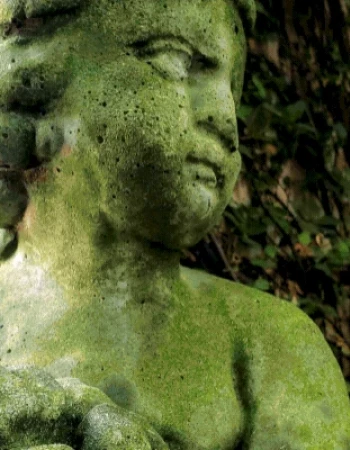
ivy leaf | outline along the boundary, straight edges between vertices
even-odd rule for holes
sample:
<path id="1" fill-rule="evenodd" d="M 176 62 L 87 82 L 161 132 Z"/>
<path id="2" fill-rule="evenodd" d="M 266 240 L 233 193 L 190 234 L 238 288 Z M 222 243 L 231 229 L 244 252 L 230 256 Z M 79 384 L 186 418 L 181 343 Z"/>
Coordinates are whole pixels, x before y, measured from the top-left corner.
<path id="1" fill-rule="evenodd" d="M 267 92 L 263 84 L 256 74 L 254 74 L 252 78 L 252 81 L 258 92 L 259 97 L 263 100 L 266 99 L 267 95 Z"/>
<path id="2" fill-rule="evenodd" d="M 276 256 L 278 252 L 278 250 L 275 246 L 269 245 L 267 245 L 264 250 L 264 252 L 269 258 L 274 259 Z"/>
<path id="3" fill-rule="evenodd" d="M 253 266 L 259 267 L 263 269 L 275 269 L 276 267 L 276 265 L 274 261 L 258 258 L 250 260 Z"/>
<path id="4" fill-rule="evenodd" d="M 298 240 L 302 245 L 307 246 L 312 242 L 312 239 L 310 233 L 306 231 L 304 231 L 298 235 Z"/>
<path id="5" fill-rule="evenodd" d="M 285 116 L 289 123 L 294 123 L 301 119 L 303 115 L 306 111 L 307 107 L 306 103 L 302 100 L 300 100 L 292 104 L 288 105 L 286 108 L 285 112 Z"/>
<path id="6" fill-rule="evenodd" d="M 254 108 L 248 105 L 241 105 L 238 110 L 237 113 L 237 118 L 243 121 L 245 125 L 246 123 L 247 125 L 248 120 L 251 116 L 254 110 Z"/>
<path id="7" fill-rule="evenodd" d="M 334 130 L 336 133 L 339 139 L 342 143 L 346 141 L 348 136 L 348 133 L 345 127 L 342 123 L 339 122 L 334 125 Z"/>
<path id="8" fill-rule="evenodd" d="M 265 279 L 260 277 L 253 283 L 253 287 L 260 290 L 264 291 L 268 291 L 270 289 L 270 285 L 268 281 Z"/>

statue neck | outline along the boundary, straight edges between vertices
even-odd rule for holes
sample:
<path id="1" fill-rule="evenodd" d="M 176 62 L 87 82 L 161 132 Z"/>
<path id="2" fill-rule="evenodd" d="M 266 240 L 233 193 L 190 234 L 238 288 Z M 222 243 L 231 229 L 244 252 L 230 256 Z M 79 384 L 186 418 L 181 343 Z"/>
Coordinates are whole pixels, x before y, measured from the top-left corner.
<path id="1" fill-rule="evenodd" d="M 98 295 L 115 295 L 116 291 L 126 300 L 134 302 L 165 302 L 166 292 L 170 293 L 174 284 L 179 281 L 180 257 L 180 252 L 167 249 L 158 244 L 154 244 L 120 229 L 114 229 L 104 223 L 92 219 L 88 224 L 85 220 L 85 229 L 75 230 L 73 224 L 68 221 L 57 223 L 57 227 L 49 227 L 37 219 L 34 223 L 21 233 L 18 254 L 15 258 L 25 260 L 29 265 L 38 266 L 43 269 L 50 279 L 67 290 L 82 294 L 86 293 L 89 298 Z"/>

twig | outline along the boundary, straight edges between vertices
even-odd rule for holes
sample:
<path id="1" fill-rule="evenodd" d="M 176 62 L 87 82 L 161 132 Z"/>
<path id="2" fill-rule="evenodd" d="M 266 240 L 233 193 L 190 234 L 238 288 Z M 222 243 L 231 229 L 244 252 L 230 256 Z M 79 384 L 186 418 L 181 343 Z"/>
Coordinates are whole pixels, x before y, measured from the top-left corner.
<path id="1" fill-rule="evenodd" d="M 234 272 L 229 262 L 226 257 L 224 250 L 223 250 L 221 245 L 213 232 L 211 234 L 210 232 L 210 237 L 216 248 L 221 258 L 225 265 L 226 269 L 230 274 L 232 278 L 234 281 L 238 281 L 238 277 L 237 276 Z"/>

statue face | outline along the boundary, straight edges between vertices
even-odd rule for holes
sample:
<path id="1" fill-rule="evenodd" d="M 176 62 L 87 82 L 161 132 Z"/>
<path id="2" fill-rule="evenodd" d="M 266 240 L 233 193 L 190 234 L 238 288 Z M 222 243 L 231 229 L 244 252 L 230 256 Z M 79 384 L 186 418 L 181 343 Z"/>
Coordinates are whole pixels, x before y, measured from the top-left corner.
<path id="1" fill-rule="evenodd" d="M 180 248 L 196 243 L 220 217 L 231 196 L 233 187 L 240 168 L 235 111 L 241 92 L 244 67 L 245 43 L 242 23 L 236 10 L 228 0 L 123 0 L 117 1 L 93 0 L 76 8 L 78 1 L 69 0 L 69 11 L 62 12 L 62 0 L 58 12 L 53 9 L 54 2 L 28 2 L 33 10 L 37 4 L 48 5 L 50 16 L 46 19 L 44 7 L 29 14 L 34 17 L 8 27 L 0 52 L 3 73 L 6 69 L 6 83 L 0 84 L 0 97 L 11 120 L 30 122 L 35 130 L 34 161 L 49 161 L 45 178 L 30 189 L 33 200 L 46 197 L 45 208 L 54 208 L 59 198 L 76 212 L 101 214 L 111 225 L 173 248 Z M 16 134 L 17 143 L 26 140 L 26 155 L 29 141 Z"/>

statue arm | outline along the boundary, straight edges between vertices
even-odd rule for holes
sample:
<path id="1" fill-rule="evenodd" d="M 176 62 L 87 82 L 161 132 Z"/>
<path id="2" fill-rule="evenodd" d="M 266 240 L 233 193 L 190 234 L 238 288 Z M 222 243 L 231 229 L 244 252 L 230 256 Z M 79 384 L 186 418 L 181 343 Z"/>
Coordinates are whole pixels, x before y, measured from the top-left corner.
<path id="1" fill-rule="evenodd" d="M 248 379 L 243 397 L 245 401 L 247 423 L 245 440 L 246 448 L 250 450 L 350 450 L 350 404 L 345 383 L 341 371 L 333 354 L 317 326 L 302 312 L 292 304 L 268 296 L 262 295 L 249 310 L 249 317 L 244 318 L 245 340 L 241 354 Z"/>

